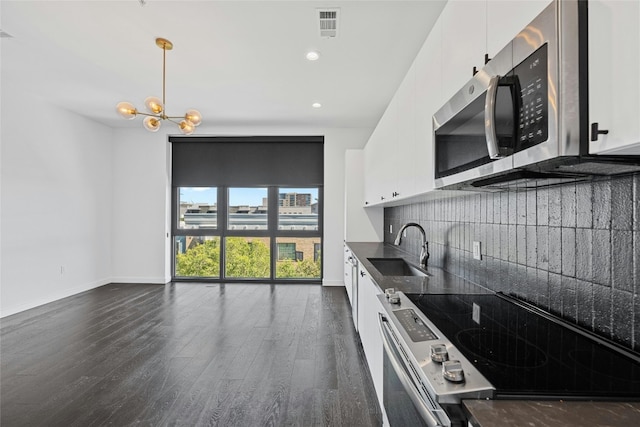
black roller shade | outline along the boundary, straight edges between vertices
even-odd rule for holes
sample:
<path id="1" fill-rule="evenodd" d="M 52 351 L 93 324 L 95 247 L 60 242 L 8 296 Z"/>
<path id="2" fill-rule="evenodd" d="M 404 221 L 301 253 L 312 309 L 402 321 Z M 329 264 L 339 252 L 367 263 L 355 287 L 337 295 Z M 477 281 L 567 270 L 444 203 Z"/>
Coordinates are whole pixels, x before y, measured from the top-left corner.
<path id="1" fill-rule="evenodd" d="M 292 186 L 318 186 L 323 184 L 323 154 L 324 136 L 304 136 L 294 137 L 290 136 L 242 137 L 197 137 L 169 136 L 169 140 L 172 144 L 172 183 L 173 187 L 220 186 L 251 186 L 255 185 Z"/>

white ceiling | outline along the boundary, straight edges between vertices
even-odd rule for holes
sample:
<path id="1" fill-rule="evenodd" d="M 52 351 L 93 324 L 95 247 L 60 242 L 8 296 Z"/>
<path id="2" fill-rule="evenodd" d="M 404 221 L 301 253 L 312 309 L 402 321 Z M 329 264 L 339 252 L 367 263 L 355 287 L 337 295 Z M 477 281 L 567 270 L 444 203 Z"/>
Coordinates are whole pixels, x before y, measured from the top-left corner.
<path id="1" fill-rule="evenodd" d="M 407 71 L 443 7 L 445 1 L 186 1 L 147 0 L 143 7 L 138 0 L 114 1 L 0 1 L 0 29 L 14 37 L 1 39 L 3 85 L 15 78 L 29 78 L 33 89 L 49 102 L 65 106 L 83 115 L 113 127 L 141 127 L 140 120 L 127 121 L 116 116 L 115 105 L 120 101 L 129 101 L 141 109 L 146 96 L 162 94 L 162 50 L 155 45 L 155 37 L 163 37 L 173 41 L 174 49 L 167 52 L 166 79 L 167 113 L 180 116 L 188 107 L 201 110 L 204 123 L 215 125 L 273 125 L 349 127 L 374 127 Z M 339 36 L 333 39 L 319 38 L 316 8 L 340 8 Z M 312 48 L 322 53 L 319 61 L 308 62 L 304 54 Z M 313 109 L 311 103 L 322 102 L 323 108 Z"/>

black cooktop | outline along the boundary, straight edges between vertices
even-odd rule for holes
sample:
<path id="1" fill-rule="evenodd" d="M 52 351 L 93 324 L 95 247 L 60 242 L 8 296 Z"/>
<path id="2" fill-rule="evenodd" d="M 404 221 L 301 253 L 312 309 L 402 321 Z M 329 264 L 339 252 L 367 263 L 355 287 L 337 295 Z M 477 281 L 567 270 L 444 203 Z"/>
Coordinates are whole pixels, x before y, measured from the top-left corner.
<path id="1" fill-rule="evenodd" d="M 614 345 L 575 330 L 559 319 L 499 294 L 465 295 L 437 294 L 407 294 L 408 298 L 420 309 L 453 344 L 496 388 L 496 398 L 620 399 L 640 400 L 640 355 L 618 348 Z"/>

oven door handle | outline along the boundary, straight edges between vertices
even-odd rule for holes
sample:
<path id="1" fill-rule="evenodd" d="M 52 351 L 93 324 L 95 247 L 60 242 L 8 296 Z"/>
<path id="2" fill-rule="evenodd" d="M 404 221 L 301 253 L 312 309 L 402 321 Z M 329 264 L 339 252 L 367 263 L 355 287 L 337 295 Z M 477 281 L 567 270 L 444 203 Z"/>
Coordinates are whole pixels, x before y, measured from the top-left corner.
<path id="1" fill-rule="evenodd" d="M 394 370 L 407 393 L 425 422 L 430 427 L 444 426 L 432 412 L 437 409 L 429 408 L 420 394 L 417 387 L 414 382 L 405 371 L 402 361 L 397 358 L 396 353 L 392 347 L 396 347 L 393 343 L 393 339 L 390 335 L 390 328 L 387 324 L 388 322 L 382 313 L 379 313 L 379 326 L 382 337 L 384 350 L 388 357 Z"/>
<path id="2" fill-rule="evenodd" d="M 497 159 L 505 157 L 505 156 L 499 153 L 498 142 L 496 130 L 495 116 L 497 92 L 499 87 L 500 76 L 496 75 L 491 78 L 486 93 L 484 113 L 485 121 L 485 133 L 488 152 L 491 159 Z"/>

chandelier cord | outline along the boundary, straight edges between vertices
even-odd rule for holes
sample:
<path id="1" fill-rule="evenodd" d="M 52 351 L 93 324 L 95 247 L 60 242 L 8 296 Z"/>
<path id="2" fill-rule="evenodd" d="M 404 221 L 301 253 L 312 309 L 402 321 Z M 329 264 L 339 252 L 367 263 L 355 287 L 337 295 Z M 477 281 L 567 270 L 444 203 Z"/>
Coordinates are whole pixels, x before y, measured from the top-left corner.
<path id="1" fill-rule="evenodd" d="M 166 80 L 165 78 L 166 74 L 166 45 L 163 45 L 163 70 L 162 85 L 163 83 L 162 90 L 162 98 L 163 110 L 162 115 L 165 120 L 166 118 L 166 102 L 165 98 Z"/>

